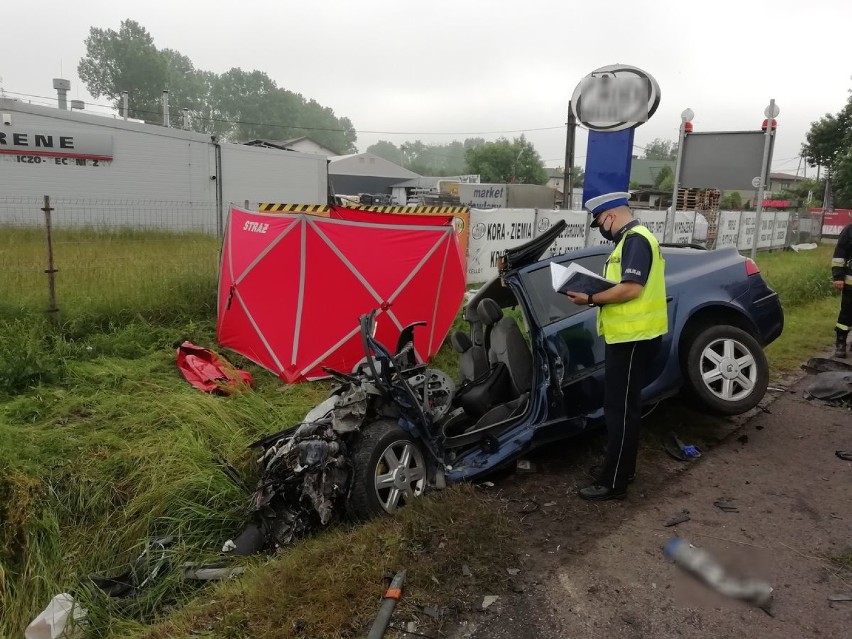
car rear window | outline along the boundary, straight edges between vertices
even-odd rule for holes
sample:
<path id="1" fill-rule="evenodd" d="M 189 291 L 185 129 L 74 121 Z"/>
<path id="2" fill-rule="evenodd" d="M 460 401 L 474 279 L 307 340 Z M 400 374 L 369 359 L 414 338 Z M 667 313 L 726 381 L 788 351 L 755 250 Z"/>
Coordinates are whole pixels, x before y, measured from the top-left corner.
<path id="1" fill-rule="evenodd" d="M 522 273 L 521 278 L 532 304 L 533 310 L 539 325 L 545 326 L 561 320 L 587 309 L 589 307 L 574 304 L 567 296 L 555 292 L 552 287 L 549 263 L 532 272 Z M 607 254 L 601 254 L 560 262 L 566 265 L 573 261 L 594 272 L 602 275 Z"/>

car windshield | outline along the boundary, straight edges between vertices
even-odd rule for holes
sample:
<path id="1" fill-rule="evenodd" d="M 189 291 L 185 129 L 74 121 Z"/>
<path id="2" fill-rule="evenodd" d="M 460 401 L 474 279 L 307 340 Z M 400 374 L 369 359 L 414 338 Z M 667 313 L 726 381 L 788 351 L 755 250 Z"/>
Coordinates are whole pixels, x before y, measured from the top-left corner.
<path id="1" fill-rule="evenodd" d="M 588 308 L 588 307 L 574 304 L 567 296 L 555 292 L 552 287 L 551 273 L 549 263 L 534 271 L 522 273 L 521 278 L 530 300 L 539 325 L 545 326 L 571 316 Z M 572 261 L 596 273 L 603 273 L 604 266 L 607 256 L 606 254 L 599 254 L 562 262 L 566 264 Z"/>

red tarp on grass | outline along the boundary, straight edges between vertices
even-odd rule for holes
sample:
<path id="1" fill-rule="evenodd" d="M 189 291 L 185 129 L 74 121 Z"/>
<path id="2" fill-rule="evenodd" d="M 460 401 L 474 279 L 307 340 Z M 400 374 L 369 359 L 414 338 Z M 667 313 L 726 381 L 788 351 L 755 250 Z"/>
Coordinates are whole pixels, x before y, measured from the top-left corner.
<path id="1" fill-rule="evenodd" d="M 334 219 L 303 215 L 282 215 L 255 213 L 232 207 L 226 228 L 220 272 L 217 333 L 219 344 L 240 353 L 292 383 L 326 376 L 323 366 L 348 372 L 363 358 L 358 316 L 379 308 L 377 338 L 393 348 L 403 327 L 416 321 L 427 321 L 427 326 L 415 330 L 415 348 L 420 359 L 429 359 L 438 351 L 460 307 L 465 289 L 465 273 L 453 225 L 438 226 L 434 217 L 425 225 L 420 219 L 347 210 Z"/>

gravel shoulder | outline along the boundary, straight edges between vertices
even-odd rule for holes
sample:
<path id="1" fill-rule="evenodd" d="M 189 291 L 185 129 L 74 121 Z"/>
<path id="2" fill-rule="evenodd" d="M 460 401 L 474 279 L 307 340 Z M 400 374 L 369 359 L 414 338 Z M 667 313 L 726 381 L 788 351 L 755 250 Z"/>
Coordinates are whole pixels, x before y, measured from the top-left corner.
<path id="1" fill-rule="evenodd" d="M 502 503 L 522 528 L 517 575 L 512 580 L 512 591 L 481 612 L 460 621 L 448 635 L 457 638 L 561 637 L 614 638 L 840 637 L 852 637 L 852 602 L 831 602 L 829 595 L 852 592 L 852 570 L 839 567 L 828 560 L 852 549 L 852 463 L 835 457 L 835 450 L 852 448 L 852 412 L 802 399 L 807 377 L 786 379 L 786 390 L 769 392 L 761 410 L 735 419 L 710 418 L 682 405 L 663 406 L 646 418 L 637 479 L 626 500 L 591 505 L 575 497 L 576 488 L 588 481 L 585 471 L 600 440 L 594 438 L 548 449 L 531 457 L 536 472 L 512 474 L 481 490 Z M 766 578 L 774 588 L 773 614 L 713 594 L 663 557 L 662 548 L 675 535 L 710 551 L 736 572 Z M 690 437 L 705 452 L 699 460 L 682 464 L 665 455 L 659 444 L 659 435 L 671 428 Z M 690 520 L 667 528 L 665 521 L 687 509 Z M 738 512 L 724 512 L 713 504 L 720 499 L 732 503 Z"/>

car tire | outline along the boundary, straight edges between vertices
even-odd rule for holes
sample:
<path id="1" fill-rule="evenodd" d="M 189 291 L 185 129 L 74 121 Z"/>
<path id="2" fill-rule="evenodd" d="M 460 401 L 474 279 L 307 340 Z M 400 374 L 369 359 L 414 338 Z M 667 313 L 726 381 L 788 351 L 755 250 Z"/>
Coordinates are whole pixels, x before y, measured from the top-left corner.
<path id="1" fill-rule="evenodd" d="M 760 345 L 753 336 L 738 327 L 726 325 L 704 327 L 689 343 L 686 361 L 686 377 L 692 392 L 706 409 L 719 415 L 734 415 L 744 413 L 757 405 L 764 396 L 768 383 L 769 373 L 767 359 Z"/>
<path id="2" fill-rule="evenodd" d="M 381 420 L 363 427 L 360 441 L 354 446 L 353 463 L 353 478 L 346 509 L 351 517 L 363 520 L 385 514 L 393 514 L 397 509 L 423 494 L 427 481 L 427 470 L 422 445 L 391 420 Z"/>

